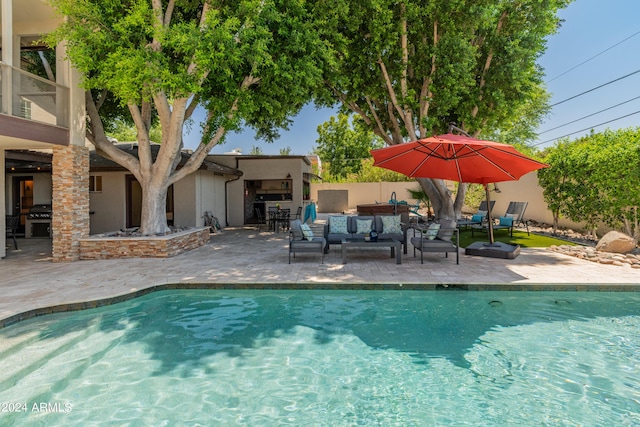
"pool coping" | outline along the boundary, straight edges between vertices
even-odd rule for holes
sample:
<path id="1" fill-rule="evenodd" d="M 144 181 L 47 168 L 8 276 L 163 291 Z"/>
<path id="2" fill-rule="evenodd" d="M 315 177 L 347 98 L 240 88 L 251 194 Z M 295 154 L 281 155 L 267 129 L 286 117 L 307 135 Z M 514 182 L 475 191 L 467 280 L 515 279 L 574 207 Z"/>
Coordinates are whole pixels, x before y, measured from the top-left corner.
<path id="1" fill-rule="evenodd" d="M 552 284 L 548 283 L 532 284 L 504 284 L 498 283 L 494 284 L 424 283 L 371 283 L 373 284 L 328 282 L 322 283 L 224 283 L 193 283 L 184 282 L 159 284 L 108 297 L 90 300 L 65 303 L 35 308 L 14 314 L 0 320 L 0 329 L 30 319 L 50 314 L 87 310 L 120 303 L 144 296 L 155 292 L 171 290 L 246 290 L 250 289 L 259 290 L 350 290 L 359 291 L 363 290 L 386 291 L 457 291 L 550 292 L 640 292 L 640 284 L 630 284 L 626 283 L 616 284 L 609 283 L 603 284 L 570 284 L 566 283 Z"/>

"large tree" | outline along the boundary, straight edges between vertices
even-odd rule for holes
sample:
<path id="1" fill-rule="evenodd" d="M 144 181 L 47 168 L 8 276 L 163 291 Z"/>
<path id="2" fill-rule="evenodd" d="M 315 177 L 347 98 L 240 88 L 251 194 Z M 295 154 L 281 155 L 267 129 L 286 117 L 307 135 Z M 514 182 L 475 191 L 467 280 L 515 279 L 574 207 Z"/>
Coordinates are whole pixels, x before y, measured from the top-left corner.
<path id="1" fill-rule="evenodd" d="M 343 178 L 352 173 L 358 173 L 362 167 L 362 160 L 369 157 L 369 150 L 383 147 L 381 140 L 367 126 L 363 126 L 362 120 L 357 116 L 351 116 L 347 114 L 339 113 L 337 117 L 333 116 L 326 122 L 317 127 L 318 134 L 317 145 L 314 149 L 314 153 L 318 155 L 324 164 L 328 164 L 328 169 L 333 176 Z"/>
<path id="2" fill-rule="evenodd" d="M 321 75 L 321 67 L 327 48 L 321 37 L 325 26 L 314 19 L 318 14 L 302 0 L 49 0 L 57 12 L 65 17 L 59 29 L 48 38 L 51 45 L 65 41 L 68 57 L 84 76 L 88 122 L 87 136 L 98 152 L 131 171 L 142 186 L 141 232 L 145 234 L 163 233 L 168 230 L 165 211 L 166 190 L 168 186 L 198 169 L 212 147 L 223 140 L 225 133 L 244 123 L 257 129 L 259 135 L 268 139 L 277 136 L 275 129 L 289 125 L 288 118 L 307 102 Z M 120 150 L 107 139 L 101 108 L 112 104 L 114 99 L 136 126 L 139 153 L 136 158 Z M 182 147 L 183 126 L 199 105 L 207 111 L 202 141 L 182 168 L 176 169 Z M 156 119 L 161 129 L 161 147 L 155 160 L 151 156 L 149 131 Z"/>
<path id="3" fill-rule="evenodd" d="M 531 127 L 546 110 L 546 94 L 542 81 L 543 72 L 535 62 L 544 50 L 546 37 L 556 31 L 559 22 L 555 12 L 571 0 L 435 0 L 427 2 L 419 0 L 372 0 L 365 2 L 347 2 L 335 0 L 328 10 L 327 21 L 336 23 L 335 45 L 340 55 L 335 66 L 325 74 L 326 88 L 322 98 L 328 106 L 340 101 L 343 110 L 356 112 L 386 144 L 393 145 L 447 131 L 452 122 L 473 136 L 489 135 L 519 123 Z M 418 179 L 432 203 L 436 215 L 442 223 L 455 221 L 462 208 L 466 186 L 460 185 L 455 200 L 443 181 L 436 179 Z M 518 135 L 527 134 L 520 128 Z"/>
<path id="4" fill-rule="evenodd" d="M 594 235 L 598 225 L 603 222 L 610 227 L 621 230 L 637 239 L 640 235 L 640 217 L 638 211 L 640 204 L 640 128 L 629 128 L 614 131 L 608 130 L 582 137 L 574 141 L 563 140 L 548 150 L 544 160 L 549 163 L 551 167 L 538 172 L 540 183 L 544 190 L 544 196 L 554 215 L 555 223 L 559 216 L 563 215 L 575 222 L 584 222 L 586 226 Z"/>

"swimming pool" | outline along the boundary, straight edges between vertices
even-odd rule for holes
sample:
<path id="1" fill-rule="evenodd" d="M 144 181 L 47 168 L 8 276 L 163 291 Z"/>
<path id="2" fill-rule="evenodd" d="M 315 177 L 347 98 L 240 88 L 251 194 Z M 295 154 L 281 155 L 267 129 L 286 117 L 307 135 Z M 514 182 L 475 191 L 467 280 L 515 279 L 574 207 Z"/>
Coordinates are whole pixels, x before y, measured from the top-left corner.
<path id="1" fill-rule="evenodd" d="M 469 425 L 638 425 L 640 421 L 640 296 L 632 293 L 409 291 L 261 291 L 182 290 L 157 292 L 119 304 L 92 310 L 43 316 L 0 329 L 0 425 L 88 426 L 93 425 L 262 425 L 384 426 Z"/>

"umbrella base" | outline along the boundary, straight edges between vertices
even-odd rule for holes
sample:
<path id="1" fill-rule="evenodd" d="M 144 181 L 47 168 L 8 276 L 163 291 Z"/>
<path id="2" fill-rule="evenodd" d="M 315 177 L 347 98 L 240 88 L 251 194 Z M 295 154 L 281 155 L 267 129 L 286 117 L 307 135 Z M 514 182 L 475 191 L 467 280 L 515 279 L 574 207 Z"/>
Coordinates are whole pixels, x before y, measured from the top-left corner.
<path id="1" fill-rule="evenodd" d="M 496 242 L 492 244 L 487 242 L 475 242 L 466 247 L 465 252 L 466 255 L 489 257 L 507 259 L 514 259 L 520 254 L 520 246 L 507 244 L 500 242 Z"/>

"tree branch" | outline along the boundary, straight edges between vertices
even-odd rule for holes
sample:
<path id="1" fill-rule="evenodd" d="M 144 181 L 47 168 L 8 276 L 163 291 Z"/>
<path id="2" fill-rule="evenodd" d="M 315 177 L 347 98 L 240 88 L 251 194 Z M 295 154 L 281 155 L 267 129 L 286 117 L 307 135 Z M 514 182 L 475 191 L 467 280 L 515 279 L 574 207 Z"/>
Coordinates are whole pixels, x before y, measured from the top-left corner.
<path id="1" fill-rule="evenodd" d="M 200 94 L 195 94 L 192 98 L 185 112 L 185 121 L 189 119 L 190 118 L 197 107 L 199 103 L 200 99 Z"/>
<path id="2" fill-rule="evenodd" d="M 428 112 L 430 105 L 430 100 L 433 94 L 430 89 L 430 86 L 437 69 L 436 64 L 437 55 L 436 54 L 436 49 L 439 42 L 438 21 L 435 19 L 433 26 L 433 53 L 431 59 L 431 68 L 429 76 L 423 79 L 420 96 L 420 121 L 419 119 L 420 133 L 421 137 L 426 137 L 426 130 L 423 125 L 424 118 L 428 117 Z"/>
<path id="3" fill-rule="evenodd" d="M 406 6 L 403 2 L 400 7 L 401 7 L 402 22 L 401 23 L 401 39 L 402 61 L 402 72 L 400 81 L 401 89 L 401 94 L 404 102 L 402 118 L 409 133 L 409 137 L 413 140 L 417 139 L 415 128 L 413 121 L 413 116 L 411 108 L 406 103 L 408 96 L 408 63 L 409 65 L 408 54 L 407 29 Z"/>
<path id="4" fill-rule="evenodd" d="M 135 157 L 115 147 L 106 137 L 105 131 L 96 106 L 90 91 L 88 89 L 85 93 L 85 100 L 87 113 L 89 117 L 89 125 L 91 132 L 92 142 L 95 146 L 98 153 L 111 160 L 117 163 L 121 166 L 132 171 L 138 180 L 141 177 L 135 174 L 139 163 Z"/>
<path id="5" fill-rule="evenodd" d="M 163 13 L 162 8 L 162 0 L 152 0 L 152 8 L 153 12 L 154 20 L 153 26 L 155 31 L 153 37 L 152 42 L 148 45 L 153 51 L 158 52 L 161 50 L 161 46 L 160 42 L 157 37 L 159 33 L 161 33 L 164 27 Z"/>
<path id="6" fill-rule="evenodd" d="M 107 89 L 103 89 L 101 92 L 100 97 L 97 104 L 96 105 L 96 109 L 99 111 L 105 101 L 108 94 L 108 90 Z"/>
<path id="7" fill-rule="evenodd" d="M 155 161 L 152 167 L 155 176 L 169 177 L 172 173 L 176 165 L 173 163 L 178 160 L 178 156 L 183 147 L 182 134 L 184 119 L 188 98 L 182 97 L 174 100 L 172 104 L 172 109 L 166 119 L 167 123 L 167 127 L 162 129 L 163 137 L 163 142 L 160 147 Z"/>
<path id="8" fill-rule="evenodd" d="M 175 0 L 169 0 L 164 16 L 163 25 L 166 27 L 168 27 L 171 21 L 174 8 L 175 4 Z"/>
<path id="9" fill-rule="evenodd" d="M 398 144 L 403 143 L 402 132 L 398 123 L 398 119 L 397 121 L 394 114 L 394 108 L 392 104 L 388 103 L 386 105 L 388 115 L 390 120 L 389 122 L 392 128 L 392 133 L 394 144 Z M 382 109 L 382 106 L 379 107 Z"/>
<path id="10" fill-rule="evenodd" d="M 137 105 L 129 102 L 128 108 L 132 117 L 137 130 L 138 152 L 138 156 L 141 172 L 144 175 L 148 175 L 151 169 L 152 160 L 149 137 L 149 132 L 145 124 L 142 113 Z"/>
<path id="11" fill-rule="evenodd" d="M 400 106 L 394 89 L 389 75 L 387 71 L 386 66 L 382 60 L 383 59 L 378 59 L 377 63 L 379 64 L 387 90 L 389 94 L 391 102 L 390 106 L 399 114 L 405 125 L 405 126 L 410 133 L 413 132 L 412 136 L 413 140 L 415 136 L 415 129 L 411 130 L 411 122 L 407 122 L 407 118 L 404 112 Z M 392 110 L 388 108 L 389 113 L 391 118 L 394 117 Z"/>
<path id="12" fill-rule="evenodd" d="M 374 129 L 374 131 L 377 135 L 383 138 L 383 139 L 387 145 L 393 145 L 393 139 L 389 137 L 387 133 L 384 129 L 383 123 L 381 121 L 376 109 L 368 96 L 366 96 L 365 99 L 369 107 L 369 109 L 374 119 L 376 125 L 377 133 Z"/>
<path id="13" fill-rule="evenodd" d="M 172 110 L 165 92 L 163 90 L 162 92 L 153 93 L 153 99 L 158 115 L 160 121 L 160 125 L 162 130 L 163 139 L 162 143 L 165 143 L 170 125 L 170 122 L 172 114 Z"/>
<path id="14" fill-rule="evenodd" d="M 485 78 L 487 72 L 490 68 L 494 53 L 493 49 L 490 48 L 481 73 L 479 85 L 478 87 L 479 89 L 478 103 L 483 99 L 482 90 L 487 82 Z M 496 35 L 499 35 L 507 17 L 507 12 L 508 11 L 504 10 L 501 15 L 496 26 Z M 479 111 L 479 106 L 477 103 L 473 108 L 471 113 L 472 117 L 476 117 Z"/>
<path id="15" fill-rule="evenodd" d="M 48 80 L 55 82 L 55 76 L 52 70 L 51 66 L 49 62 L 46 58 L 43 51 L 38 51 L 38 54 L 46 73 Z"/>
<path id="16" fill-rule="evenodd" d="M 196 171 L 201 165 L 213 147 L 217 145 L 226 132 L 225 126 L 220 126 L 212 137 L 206 142 L 201 142 L 191 155 L 189 159 L 182 168 L 175 171 L 169 179 L 169 184 L 176 182 L 188 175 Z M 250 75 L 245 77 L 240 85 L 240 91 L 246 90 L 251 86 L 259 82 L 261 79 Z M 235 98 L 227 114 L 227 119 L 232 120 L 238 108 L 239 98 Z M 208 132 L 208 125 L 211 121 L 213 112 L 209 112 L 207 116 L 207 124 L 204 130 L 205 136 Z"/>

